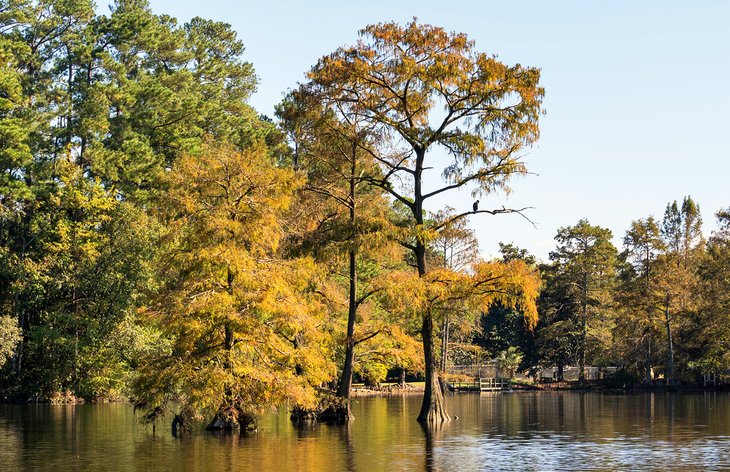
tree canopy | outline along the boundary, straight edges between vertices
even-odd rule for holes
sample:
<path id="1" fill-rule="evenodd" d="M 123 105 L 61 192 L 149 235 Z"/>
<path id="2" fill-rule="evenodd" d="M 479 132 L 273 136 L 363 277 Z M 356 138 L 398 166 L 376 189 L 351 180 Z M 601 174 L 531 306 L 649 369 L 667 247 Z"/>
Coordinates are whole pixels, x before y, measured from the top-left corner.
<path id="1" fill-rule="evenodd" d="M 380 167 L 378 174 L 365 176 L 368 183 L 384 190 L 410 211 L 406 227 L 414 241 L 400 243 L 413 252 L 419 278 L 427 275 L 426 247 L 437 231 L 472 213 L 508 213 L 520 210 L 505 209 L 465 211 L 436 224 L 427 224 L 424 218 L 424 204 L 429 198 L 467 186 L 476 196 L 506 188 L 511 177 L 527 172 L 518 151 L 537 140 L 543 90 L 538 84 L 540 70 L 519 65 L 507 66 L 488 54 L 475 50 L 475 45 L 464 34 L 450 33 L 439 27 L 419 24 L 414 20 L 405 26 L 390 22 L 371 25 L 360 31 L 361 40 L 354 46 L 340 48 L 319 60 L 308 75 L 311 92 L 334 114 L 349 122 L 363 122 L 381 137 L 380 146 L 369 151 Z M 426 422 L 438 422 L 448 420 L 439 386 L 433 340 L 434 330 L 433 311 L 424 309 L 422 313 L 421 334 L 424 349 L 426 374 L 426 392 L 419 420 Z M 433 189 L 424 189 L 424 173 L 437 166 L 442 168 L 443 185 Z"/>
<path id="2" fill-rule="evenodd" d="M 298 418 L 349 419 L 348 401 L 353 383 L 405 382 L 405 372 L 426 381 L 419 420 L 429 424 L 449 420 L 441 390 L 455 361 L 492 357 L 509 376 L 546 367 L 578 366 L 585 387 L 589 366 L 614 369 L 608 381 L 655 386 L 658 378 L 672 388 L 720 373 L 730 360 L 730 249 L 730 212 L 718 211 L 719 230 L 703 236 L 700 205 L 688 196 L 667 205 L 661 221 L 649 216 L 632 221 L 618 253 L 610 230 L 582 220 L 558 230 L 550 260 L 542 262 L 514 244 L 500 244 L 500 257 L 483 259 L 470 219 L 510 213 L 527 218 L 526 209 L 493 205 L 494 195 L 510 192 L 511 180 L 528 172 L 523 153 L 538 140 L 544 93 L 538 68 L 504 62 L 480 49 L 464 34 L 417 22 L 373 24 L 362 29 L 358 41 L 323 56 L 278 106 L 274 120 L 258 114 L 247 102 L 259 82 L 237 33 L 227 24 L 196 17 L 185 23 L 151 10 L 146 0 L 116 0 L 104 14 L 89 0 L 16 0 L 0 2 L 0 396 L 19 401 L 135 400 L 143 420 L 154 421 L 169 411 L 178 429 L 188 427 L 194 418 L 210 418 L 209 429 L 246 429 L 265 410 L 288 404 Z M 435 208 L 435 201 L 460 191 L 470 191 L 475 202 L 466 208 Z"/>

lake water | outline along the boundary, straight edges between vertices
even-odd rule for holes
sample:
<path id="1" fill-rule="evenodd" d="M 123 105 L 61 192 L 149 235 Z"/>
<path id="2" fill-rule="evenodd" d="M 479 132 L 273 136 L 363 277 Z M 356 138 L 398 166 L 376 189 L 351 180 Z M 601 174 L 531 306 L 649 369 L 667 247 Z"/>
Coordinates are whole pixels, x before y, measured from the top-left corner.
<path id="1" fill-rule="evenodd" d="M 303 429 L 295 427 L 284 412 L 263 417 L 257 433 L 247 436 L 196 432 L 180 440 L 171 436 L 168 420 L 155 431 L 136 422 L 131 406 L 122 404 L 65 406 L 37 405 L 0 405 L 0 470 L 103 471 L 209 470 L 214 471 L 375 471 L 566 470 L 730 470 L 730 393 L 683 394 L 637 394 L 615 395 L 591 393 L 532 393 L 457 394 L 447 397 L 449 413 L 459 417 L 439 429 L 424 430 L 415 419 L 420 405 L 420 395 L 357 399 L 352 409 L 357 418 L 347 426 L 318 425 Z"/>

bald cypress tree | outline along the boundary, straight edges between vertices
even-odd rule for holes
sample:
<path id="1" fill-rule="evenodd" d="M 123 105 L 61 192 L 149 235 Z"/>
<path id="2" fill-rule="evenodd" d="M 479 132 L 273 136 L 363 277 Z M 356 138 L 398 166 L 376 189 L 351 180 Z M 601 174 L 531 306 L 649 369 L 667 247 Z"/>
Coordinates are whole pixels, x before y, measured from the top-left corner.
<path id="1" fill-rule="evenodd" d="M 388 138 L 373 156 L 382 170 L 368 179 L 370 183 L 383 189 L 407 208 L 410 215 L 409 227 L 416 241 L 403 243 L 414 255 L 418 277 L 425 277 L 428 272 L 426 253 L 430 233 L 449 221 L 431 227 L 425 219 L 426 201 L 459 188 L 469 188 L 476 194 L 487 194 L 507 188 L 510 178 L 526 173 L 526 166 L 520 160 L 519 151 L 537 140 L 543 90 L 539 85 L 539 69 L 519 65 L 507 66 L 489 54 L 478 51 L 466 35 L 448 32 L 441 28 L 418 23 L 414 20 L 403 27 L 392 22 L 368 26 L 360 32 L 362 39 L 355 46 L 341 48 L 320 60 L 309 73 L 309 79 L 320 98 L 334 113 L 351 117 L 358 116 L 369 122 L 375 130 Z M 434 341 L 434 320 L 432 311 L 423 310 L 421 328 L 426 374 L 426 390 L 418 420 L 426 422 L 448 421 L 439 384 Z M 434 167 L 442 171 L 442 184 L 427 189 L 425 175 Z M 515 211 L 504 209 L 469 210 L 453 215 L 452 221 L 474 214 L 495 214 Z"/>

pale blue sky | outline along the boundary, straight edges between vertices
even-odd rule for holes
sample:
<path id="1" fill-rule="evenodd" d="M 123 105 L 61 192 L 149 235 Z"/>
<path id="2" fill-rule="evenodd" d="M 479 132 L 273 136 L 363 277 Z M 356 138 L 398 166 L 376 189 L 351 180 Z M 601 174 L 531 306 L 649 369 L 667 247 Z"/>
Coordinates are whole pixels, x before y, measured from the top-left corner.
<path id="1" fill-rule="evenodd" d="M 707 233 L 715 228 L 714 211 L 730 205 L 730 153 L 726 140 L 730 123 L 730 1 L 551 1 L 516 2 L 474 1 L 450 2 L 414 1 L 372 1 L 343 4 L 329 1 L 294 1 L 150 0 L 154 12 L 170 14 L 185 22 L 195 15 L 230 23 L 247 46 L 245 58 L 253 63 L 261 83 L 251 102 L 260 112 L 270 115 L 286 90 L 296 85 L 319 57 L 356 40 L 358 29 L 370 23 L 394 20 L 403 23 L 415 16 L 422 22 L 465 33 L 476 42 L 477 49 L 498 55 L 502 61 L 541 67 L 545 96 L 540 142 L 526 153 L 528 168 L 538 174 L 515 181 L 511 196 L 495 195 L 482 200 L 481 207 L 534 206 L 528 215 L 538 224 L 536 229 L 518 216 L 476 216 L 471 221 L 486 256 L 495 255 L 498 241 L 513 242 L 546 259 L 558 227 L 575 224 L 582 216 L 613 231 L 618 244 L 631 220 L 651 215 L 661 218 L 666 202 L 690 195 L 701 204 Z M 441 202 L 465 209 L 473 202 L 467 191 Z"/>

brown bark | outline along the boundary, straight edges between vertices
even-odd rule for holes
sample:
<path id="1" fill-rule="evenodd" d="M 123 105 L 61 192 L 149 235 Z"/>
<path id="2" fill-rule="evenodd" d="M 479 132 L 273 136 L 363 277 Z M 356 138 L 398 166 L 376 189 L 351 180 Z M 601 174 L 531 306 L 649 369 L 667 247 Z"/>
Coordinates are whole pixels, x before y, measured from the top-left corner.
<path id="1" fill-rule="evenodd" d="M 417 419 L 422 422 L 431 423 L 438 423 L 451 420 L 446 411 L 443 395 L 438 380 L 438 372 L 434 350 L 433 327 L 433 314 L 428 311 L 422 315 L 421 333 L 424 353 L 425 369 L 425 389 L 421 409 Z M 422 177 L 425 154 L 425 149 L 416 149 L 416 162 L 414 176 L 414 204 L 412 208 L 417 225 L 423 225 L 423 204 Z M 423 277 L 427 274 L 426 259 L 426 247 L 423 241 L 419 239 L 415 246 L 415 253 L 418 272 L 419 277 Z"/>
<path id="2" fill-rule="evenodd" d="M 646 345 L 646 349 L 645 372 L 645 383 L 647 386 L 651 386 L 653 382 L 652 375 L 651 352 L 651 339 L 647 336 Z"/>
<path id="3" fill-rule="evenodd" d="M 420 412 L 418 417 L 418 421 L 430 423 L 435 422 L 442 422 L 450 420 L 445 408 L 443 396 L 440 386 L 433 348 L 433 321 L 431 313 L 427 313 L 423 318 L 422 329 L 421 333 L 423 338 L 423 342 L 426 365 L 426 383 L 423 400 Z"/>
<path id="4" fill-rule="evenodd" d="M 349 400 L 351 392 L 354 360 L 354 351 L 356 343 L 354 337 L 354 330 L 356 319 L 358 304 L 356 297 L 357 295 L 357 255 L 355 249 L 350 249 L 349 254 L 349 282 L 348 305 L 348 315 L 346 339 L 346 347 L 345 360 L 343 368 L 342 375 L 336 396 L 346 399 L 345 404 L 346 411 L 341 412 L 343 416 L 348 419 L 353 417 L 350 409 Z M 352 158 L 350 164 L 349 189 L 349 211 L 350 223 L 354 232 L 356 220 L 356 204 L 355 200 L 356 184 L 356 148 L 353 147 Z"/>
<path id="5" fill-rule="evenodd" d="M 441 343 L 441 356 L 440 369 L 442 373 L 447 371 L 448 357 L 449 331 L 450 325 L 448 315 L 446 315 L 442 324 Z"/>
<path id="6" fill-rule="evenodd" d="M 206 431 L 222 431 L 241 432 L 252 431 L 256 429 L 255 417 L 244 412 L 240 407 L 232 406 L 228 406 L 220 408 L 211 422 L 206 427 Z"/>
<path id="7" fill-rule="evenodd" d="M 583 277 L 582 303 L 581 326 L 580 351 L 579 354 L 579 381 L 580 387 L 584 387 L 585 383 L 586 351 L 587 324 L 588 282 L 588 274 L 584 270 Z M 587 258 L 585 248 L 584 250 L 584 259 Z"/>
<path id="8" fill-rule="evenodd" d="M 423 314 L 421 332 L 424 352 L 425 370 L 425 386 L 424 395 L 420 412 L 417 419 L 422 422 L 433 423 L 445 422 L 450 420 L 445 408 L 444 400 L 438 378 L 438 370 L 436 364 L 434 349 L 433 328 L 433 317 L 432 312 L 428 311 Z M 425 246 L 419 241 L 416 246 L 416 251 L 418 270 L 421 277 L 425 275 Z"/>
<path id="9" fill-rule="evenodd" d="M 350 257 L 350 286 L 347 330 L 345 360 L 340 382 L 336 396 L 346 399 L 345 406 L 346 411 L 341 414 L 348 419 L 353 417 L 350 409 L 349 400 L 351 393 L 353 371 L 355 342 L 354 335 L 354 327 L 356 318 L 357 304 L 355 297 L 357 285 L 356 260 L 355 250 L 351 250 L 349 255 Z"/>
<path id="10" fill-rule="evenodd" d="M 675 370 L 674 361 L 673 342 L 670 319 L 669 309 L 670 299 L 669 295 L 667 295 L 665 303 L 665 320 L 667 339 L 667 368 L 665 378 L 666 376 L 666 384 L 671 387 L 675 382 Z"/>

